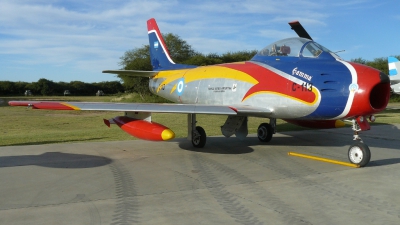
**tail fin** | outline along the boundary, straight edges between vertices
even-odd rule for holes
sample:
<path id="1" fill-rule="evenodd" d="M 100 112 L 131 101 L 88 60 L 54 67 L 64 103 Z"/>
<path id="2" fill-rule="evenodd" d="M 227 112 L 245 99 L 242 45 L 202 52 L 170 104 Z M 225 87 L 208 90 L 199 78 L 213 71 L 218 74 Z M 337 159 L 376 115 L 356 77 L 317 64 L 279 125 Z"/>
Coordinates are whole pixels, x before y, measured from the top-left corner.
<path id="1" fill-rule="evenodd" d="M 153 69 L 157 71 L 164 70 L 172 70 L 177 69 L 192 68 L 197 67 L 191 65 L 177 64 L 171 58 L 165 42 L 159 29 L 155 19 L 151 17 L 147 22 L 148 33 L 150 49 L 150 54 L 151 62 Z"/>
<path id="2" fill-rule="evenodd" d="M 388 57 L 389 74 L 389 76 L 393 76 L 398 75 L 398 71 L 397 66 L 399 66 L 399 62 L 400 63 L 398 59 L 394 57 Z"/>
<path id="3" fill-rule="evenodd" d="M 388 57 L 389 76 L 391 85 L 392 91 L 397 94 L 400 94 L 400 62 L 397 58 L 393 57 Z"/>
<path id="4" fill-rule="evenodd" d="M 395 83 L 399 83 L 400 81 L 400 62 L 397 58 L 393 57 L 388 57 L 388 58 L 389 76 L 392 84 L 393 80 Z M 395 82 L 396 81 L 398 82 Z"/>

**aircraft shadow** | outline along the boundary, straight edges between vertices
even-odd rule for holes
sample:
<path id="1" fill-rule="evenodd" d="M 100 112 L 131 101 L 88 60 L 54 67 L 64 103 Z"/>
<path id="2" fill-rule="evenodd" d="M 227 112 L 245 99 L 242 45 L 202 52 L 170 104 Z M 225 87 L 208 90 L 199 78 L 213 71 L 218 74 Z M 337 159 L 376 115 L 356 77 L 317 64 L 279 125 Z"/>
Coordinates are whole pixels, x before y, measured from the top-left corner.
<path id="1" fill-rule="evenodd" d="M 47 152 L 40 155 L 33 155 L 11 156 L 4 156 L 0 157 L 0 168 L 5 167 L 28 166 L 33 165 L 45 167 L 56 168 L 90 168 L 104 166 L 110 164 L 112 161 L 112 159 L 101 156 L 97 156 L 81 154 L 76 154 L 56 152 Z"/>
<path id="2" fill-rule="evenodd" d="M 393 158 L 389 159 L 383 159 L 371 161 L 371 162 L 366 166 L 371 167 L 385 166 L 388 165 L 399 164 L 400 162 L 400 158 Z"/>
<path id="3" fill-rule="evenodd" d="M 207 142 L 205 148 L 197 148 L 193 147 L 192 143 L 186 139 L 177 139 L 180 148 L 184 150 L 195 152 L 209 153 L 214 154 L 243 154 L 250 153 L 254 151 L 249 145 L 249 141 L 247 140 L 241 141 L 236 138 L 230 138 L 228 139 L 224 137 L 207 137 Z"/>

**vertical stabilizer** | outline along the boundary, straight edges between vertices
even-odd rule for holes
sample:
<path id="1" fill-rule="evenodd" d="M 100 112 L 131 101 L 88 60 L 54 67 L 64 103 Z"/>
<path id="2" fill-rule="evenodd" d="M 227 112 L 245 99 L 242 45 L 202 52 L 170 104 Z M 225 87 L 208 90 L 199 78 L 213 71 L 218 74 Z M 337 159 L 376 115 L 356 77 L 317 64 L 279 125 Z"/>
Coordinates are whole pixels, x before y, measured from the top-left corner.
<path id="1" fill-rule="evenodd" d="M 197 66 L 190 65 L 176 64 L 172 59 L 168 50 L 165 42 L 159 29 L 155 19 L 152 18 L 147 21 L 148 34 L 150 50 L 150 54 L 151 62 L 153 69 L 157 71 L 162 70 L 172 70 L 176 69 L 193 68 Z"/>
<path id="2" fill-rule="evenodd" d="M 397 94 L 400 94 L 400 62 L 397 58 L 393 57 L 388 57 L 389 76 L 392 90 Z"/>
<path id="3" fill-rule="evenodd" d="M 394 76 L 398 75 L 398 69 L 400 65 L 400 61 L 397 58 L 393 57 L 388 57 L 389 74 L 389 76 Z"/>

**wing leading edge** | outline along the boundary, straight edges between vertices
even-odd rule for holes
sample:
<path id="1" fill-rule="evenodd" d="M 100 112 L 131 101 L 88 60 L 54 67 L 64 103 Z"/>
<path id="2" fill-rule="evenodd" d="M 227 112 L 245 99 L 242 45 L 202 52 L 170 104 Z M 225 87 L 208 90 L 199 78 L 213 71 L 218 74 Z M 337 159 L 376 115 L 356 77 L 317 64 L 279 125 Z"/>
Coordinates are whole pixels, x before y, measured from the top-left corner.
<path id="1" fill-rule="evenodd" d="M 131 76 L 142 77 L 152 77 L 158 74 L 160 72 L 156 71 L 149 71 L 131 70 L 105 70 L 101 72 L 104 73 L 106 73 L 115 74 Z"/>
<path id="2" fill-rule="evenodd" d="M 62 110 L 75 110 L 98 111 L 113 111 L 136 112 L 172 113 L 186 113 L 201 114 L 224 115 L 256 116 L 257 117 L 268 117 L 272 112 L 271 110 L 264 108 L 260 108 L 245 106 L 236 106 L 214 105 L 183 104 L 173 104 L 139 103 L 120 103 L 74 102 L 65 102 L 43 101 L 10 101 L 9 106 L 26 106 L 35 109 Z"/>

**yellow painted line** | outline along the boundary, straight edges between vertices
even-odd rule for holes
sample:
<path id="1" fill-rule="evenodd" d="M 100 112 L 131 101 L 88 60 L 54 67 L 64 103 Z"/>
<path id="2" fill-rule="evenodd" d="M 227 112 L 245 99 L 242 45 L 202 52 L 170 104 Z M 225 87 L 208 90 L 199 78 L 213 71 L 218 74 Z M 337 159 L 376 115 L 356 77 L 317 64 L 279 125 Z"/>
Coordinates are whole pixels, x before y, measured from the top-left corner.
<path id="1" fill-rule="evenodd" d="M 326 162 L 334 164 L 338 164 L 340 165 L 352 167 L 357 168 L 361 167 L 360 166 L 355 164 L 345 162 L 334 160 L 329 159 L 315 156 L 308 155 L 292 152 L 288 152 L 288 155 L 311 159 L 319 161 Z"/>

